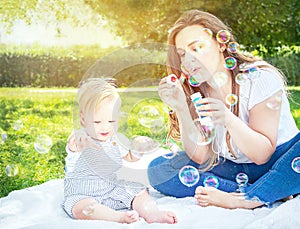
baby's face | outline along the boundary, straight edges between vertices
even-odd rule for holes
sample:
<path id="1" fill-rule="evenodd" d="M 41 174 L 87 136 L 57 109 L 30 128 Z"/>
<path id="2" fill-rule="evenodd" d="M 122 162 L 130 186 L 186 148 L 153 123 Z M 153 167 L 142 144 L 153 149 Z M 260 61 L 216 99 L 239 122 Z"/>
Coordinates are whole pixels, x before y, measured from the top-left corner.
<path id="1" fill-rule="evenodd" d="M 121 102 L 120 98 L 111 96 L 112 97 L 105 98 L 99 105 L 95 110 L 94 114 L 85 116 L 85 127 L 87 132 L 89 136 L 100 141 L 105 141 L 109 139 L 117 132 L 118 126 L 118 116 L 120 112 Z"/>

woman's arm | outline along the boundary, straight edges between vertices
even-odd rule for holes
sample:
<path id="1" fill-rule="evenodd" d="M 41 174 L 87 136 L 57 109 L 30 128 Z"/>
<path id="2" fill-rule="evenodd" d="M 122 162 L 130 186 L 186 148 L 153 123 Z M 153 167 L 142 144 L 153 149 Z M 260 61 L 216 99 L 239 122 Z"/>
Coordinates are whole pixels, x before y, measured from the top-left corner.
<path id="1" fill-rule="evenodd" d="M 257 164 L 263 164 L 268 161 L 271 156 L 274 152 L 276 148 L 276 144 L 277 138 L 281 107 L 281 101 L 282 91 L 280 90 L 274 95 L 268 98 L 262 102 L 257 104 L 250 110 L 249 121 L 249 126 L 248 126 L 236 116 L 232 115 L 227 120 L 225 124 L 230 134 L 235 145 L 252 161 Z M 271 103 L 277 103 L 276 109 L 270 109 L 267 105 Z"/>
<path id="2" fill-rule="evenodd" d="M 167 83 L 167 79 L 163 78 L 159 84 L 158 91 L 159 95 L 163 102 L 170 106 L 176 113 L 179 121 L 182 144 L 188 156 L 195 162 L 200 164 L 206 162 L 209 157 L 210 153 L 209 149 L 210 149 L 209 145 L 204 146 L 199 143 L 202 142 L 203 137 L 199 131 L 196 127 L 192 118 L 190 112 L 186 99 L 186 96 L 179 82 L 178 81 L 176 85 L 172 84 L 172 85 Z"/>

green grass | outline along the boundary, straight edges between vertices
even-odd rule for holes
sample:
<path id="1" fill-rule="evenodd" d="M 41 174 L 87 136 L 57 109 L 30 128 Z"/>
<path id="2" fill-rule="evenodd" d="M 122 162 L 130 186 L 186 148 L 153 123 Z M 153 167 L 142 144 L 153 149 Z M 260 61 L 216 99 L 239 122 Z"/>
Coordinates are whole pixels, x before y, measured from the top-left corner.
<path id="1" fill-rule="evenodd" d="M 60 178 L 64 178 L 64 168 L 65 146 L 67 139 L 73 128 L 73 115 L 75 95 L 76 90 L 72 89 L 59 89 L 53 88 L 49 89 L 27 88 L 0 88 L 0 131 L 7 134 L 7 140 L 1 143 L 0 137 L 0 197 L 5 197 L 10 191 L 21 189 L 42 183 L 51 179 Z M 168 116 L 168 108 L 160 102 L 157 92 L 147 91 L 141 92 L 124 92 L 120 93 L 123 101 L 119 130 L 128 137 L 131 138 L 137 135 L 146 135 L 158 140 L 162 140 L 166 134 L 167 130 L 165 126 Z M 298 128 L 300 128 L 300 87 L 290 88 L 291 96 L 291 111 L 296 121 Z M 51 138 L 53 144 L 49 153 L 43 154 L 37 152 L 34 147 L 37 137 L 42 134 L 46 134 Z M 6 169 L 7 164 L 18 168 L 18 172 L 13 176 L 7 176 Z M 20 129 L 15 131 L 14 126 L 16 121 L 20 121 L 24 126 Z M 143 119 L 146 114 L 149 118 Z"/>

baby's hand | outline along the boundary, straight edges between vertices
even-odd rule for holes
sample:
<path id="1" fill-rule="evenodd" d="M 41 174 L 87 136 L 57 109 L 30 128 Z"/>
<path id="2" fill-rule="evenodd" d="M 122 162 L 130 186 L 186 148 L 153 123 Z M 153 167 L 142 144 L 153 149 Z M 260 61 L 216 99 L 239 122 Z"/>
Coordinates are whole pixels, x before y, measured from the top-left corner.
<path id="1" fill-rule="evenodd" d="M 130 150 L 129 151 L 123 158 L 125 160 L 129 162 L 135 162 L 141 159 L 139 158 L 134 156 Z"/>
<path id="2" fill-rule="evenodd" d="M 67 146 L 68 147 L 70 151 L 75 152 L 80 152 L 85 148 L 87 148 L 91 146 L 91 140 L 90 138 L 84 130 L 81 130 L 74 132 L 69 136 Z"/>

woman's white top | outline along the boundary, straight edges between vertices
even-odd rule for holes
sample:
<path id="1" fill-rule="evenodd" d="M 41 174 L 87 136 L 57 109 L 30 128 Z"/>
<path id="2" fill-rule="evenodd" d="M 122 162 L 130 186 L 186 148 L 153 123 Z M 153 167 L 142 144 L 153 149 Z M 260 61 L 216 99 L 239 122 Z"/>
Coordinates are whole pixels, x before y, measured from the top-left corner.
<path id="1" fill-rule="evenodd" d="M 256 105 L 264 101 L 268 98 L 272 96 L 279 91 L 283 91 L 282 98 L 281 111 L 280 116 L 278 134 L 277 143 L 276 145 L 278 146 L 288 141 L 294 137 L 299 131 L 294 120 L 292 115 L 290 111 L 290 107 L 286 92 L 284 83 L 280 75 L 274 70 L 270 68 L 265 67 L 259 69 L 260 76 L 252 80 L 248 79 L 245 84 L 240 85 L 239 110 L 239 118 L 248 125 L 249 123 L 249 113 L 252 108 Z M 219 155 L 223 156 L 228 159 L 238 163 L 251 163 L 250 159 L 249 159 L 236 147 L 234 143 L 231 138 L 232 146 L 235 152 L 234 152 L 238 159 L 233 158 L 228 149 L 226 142 L 226 128 L 222 126 L 218 125 L 216 128 L 216 134 L 215 138 L 213 142 L 213 148 Z M 261 62 L 256 64 L 261 64 Z M 256 65 L 252 65 L 251 67 Z"/>

